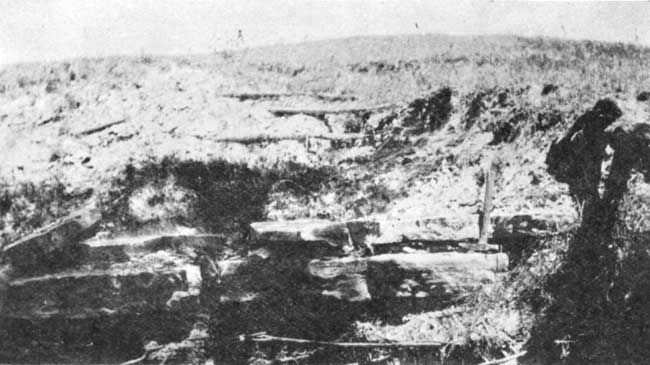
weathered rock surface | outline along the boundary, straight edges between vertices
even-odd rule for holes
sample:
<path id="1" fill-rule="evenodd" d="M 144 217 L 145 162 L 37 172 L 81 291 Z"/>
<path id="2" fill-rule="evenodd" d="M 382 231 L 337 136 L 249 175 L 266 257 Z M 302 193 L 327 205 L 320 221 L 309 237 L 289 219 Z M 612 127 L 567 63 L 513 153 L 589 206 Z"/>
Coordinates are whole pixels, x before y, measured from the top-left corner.
<path id="1" fill-rule="evenodd" d="M 176 341 L 187 333 L 201 310 L 200 298 L 203 281 L 201 266 L 193 263 L 202 255 L 216 255 L 223 250 L 223 237 L 216 235 L 153 235 L 108 240 L 92 239 L 70 245 L 76 250 L 67 267 L 38 272 L 15 271 L 8 267 L 0 283 L 0 339 L 9 355 L 0 352 L 0 361 L 22 359 L 21 362 L 67 362 L 65 354 L 89 362 L 105 361 L 108 353 L 117 363 L 136 356 L 143 343 L 153 340 L 163 342 Z M 57 250 L 43 256 L 49 259 L 57 257 Z M 48 236 L 44 235 L 40 240 L 47 248 Z M 120 348 L 119 355 L 112 348 Z M 34 246 L 26 246 L 27 251 Z"/>
<path id="2" fill-rule="evenodd" d="M 415 220 L 378 221 L 375 226 L 377 230 L 365 236 L 364 244 L 387 244 L 414 241 L 464 241 L 478 238 L 479 233 L 478 224 L 479 219 L 477 215 L 465 215 L 465 216 L 431 217 Z"/>
<path id="3" fill-rule="evenodd" d="M 34 319 L 41 319 L 57 316 L 68 318 L 86 318 L 110 315 L 151 311 L 169 310 L 181 300 L 199 296 L 201 282 L 201 276 L 197 266 L 190 265 L 180 268 L 158 268 L 142 269 L 119 264 L 108 270 L 74 271 L 13 280 L 8 284 L 5 304 L 2 310 L 2 316 L 15 318 Z"/>
<path id="4" fill-rule="evenodd" d="M 458 242 L 476 240 L 479 236 L 479 214 L 431 217 L 414 220 L 388 220 L 384 221 L 362 220 L 343 222 L 334 222 L 323 220 L 302 220 L 278 222 L 264 222 L 251 224 L 251 229 L 256 240 L 262 242 L 326 242 L 339 247 L 351 244 L 361 246 L 419 241 L 430 242 Z M 573 215 L 540 211 L 538 212 L 528 212 L 515 215 L 493 214 L 491 218 L 492 224 L 491 230 L 493 239 L 505 239 L 526 236 L 540 236 L 568 230 L 577 219 Z"/>
<path id="5" fill-rule="evenodd" d="M 544 236 L 567 231 L 576 225 L 579 220 L 575 214 L 558 213 L 545 211 L 535 211 L 514 215 L 505 215 L 493 214 L 491 218 L 492 226 L 492 236 L 493 240 L 519 238 L 523 236 Z"/>
<path id="6" fill-rule="evenodd" d="M 153 235 L 129 237 L 125 237 L 110 239 L 95 239 L 87 240 L 81 243 L 84 250 L 84 256 L 83 261 L 88 263 L 103 262 L 114 262 L 127 261 L 145 254 L 160 251 L 166 251 L 194 259 L 201 254 L 207 254 L 214 258 L 224 252 L 226 239 L 223 235 L 213 234 L 180 234 L 176 235 L 166 234 L 160 235 Z"/>
<path id="7" fill-rule="evenodd" d="M 336 297 L 338 299 L 354 301 L 392 297 L 426 298 L 434 296 L 442 300 L 455 296 L 465 294 L 483 285 L 494 283 L 497 273 L 507 270 L 508 260 L 506 254 L 455 253 L 423 253 L 387 254 L 373 256 L 366 259 L 354 260 L 345 259 L 317 260 L 310 262 L 308 270 L 311 275 L 326 280 L 322 294 Z"/>
<path id="8" fill-rule="evenodd" d="M 288 242 L 327 242 L 332 245 L 342 247 L 350 242 L 350 237 L 349 232 L 345 223 L 340 223 L 323 220 L 294 220 L 296 221 L 276 222 L 259 222 L 250 224 L 254 240 L 265 242 L 271 241 Z"/>
<path id="9" fill-rule="evenodd" d="M 230 338 L 242 333 L 271 332 L 299 338 L 335 338 L 346 331 L 353 322 L 363 320 L 395 321 L 408 314 L 442 309 L 483 285 L 490 285 L 508 265 L 506 254 L 489 254 L 452 252 L 438 253 L 422 252 L 378 255 L 367 257 L 350 257 L 318 258 L 311 255 L 313 245 L 294 244 L 290 249 L 288 244 L 257 251 L 251 256 L 219 261 L 220 275 L 214 298 L 219 298 L 212 320 L 210 335 L 216 338 Z M 237 350 L 224 344 L 223 359 L 233 355 Z"/>
<path id="10" fill-rule="evenodd" d="M 79 212 L 62 219 L 35 232 L 3 248 L 3 253 L 7 255 L 14 267 L 25 270 L 32 269 L 41 270 L 43 266 L 59 266 L 69 264 L 65 262 L 66 256 L 70 256 L 70 251 L 63 255 L 60 254 L 76 245 L 79 241 L 92 235 L 101 217 L 97 211 L 88 210 Z"/>
<path id="11" fill-rule="evenodd" d="M 442 301 L 465 295 L 477 288 L 495 281 L 496 273 L 506 271 L 508 263 L 507 255 L 502 253 L 493 254 L 448 252 L 442 253 L 416 252 L 418 253 L 386 254 L 367 257 L 351 257 L 328 259 L 302 260 L 294 258 L 264 258 L 257 256 L 219 262 L 220 271 L 221 302 L 247 302 L 270 295 L 283 295 L 292 296 L 299 295 L 324 296 L 352 302 L 384 298 L 421 298 L 436 297 Z"/>
<path id="12" fill-rule="evenodd" d="M 187 326 L 206 304 L 217 304 L 218 310 L 212 313 L 221 324 L 224 337 L 267 326 L 290 333 L 301 334 L 295 325 L 335 333 L 351 321 L 371 313 L 385 313 L 396 318 L 411 311 L 438 309 L 484 285 L 494 283 L 498 273 L 506 270 L 509 258 L 504 253 L 420 252 L 340 257 L 342 247 L 413 241 L 458 241 L 469 240 L 478 236 L 478 215 L 454 217 L 436 217 L 410 221 L 353 221 L 340 223 L 315 220 L 251 224 L 253 243 L 259 247 L 246 256 L 223 259 L 232 237 L 208 234 L 167 234 L 133 237 L 82 240 L 95 223 L 68 219 L 16 243 L 10 261 L 18 263 L 18 272 L 10 270 L 2 292 L 3 299 L 0 318 L 13 331 L 28 324 L 26 335 L 47 342 L 48 338 L 38 334 L 45 327 L 62 347 L 79 346 L 83 341 L 67 338 L 68 334 L 99 328 L 103 330 L 97 338 L 112 347 L 111 330 L 128 322 L 145 324 L 152 318 L 162 318 L 151 328 L 143 328 L 131 337 L 136 341 L 166 339 L 159 329 L 174 325 Z M 548 223 L 553 217 L 531 214 L 495 221 L 507 235 L 523 231 L 534 234 L 559 228 Z M 69 261 L 62 267 L 42 264 L 62 257 Z M 48 330 L 56 322 L 67 323 L 61 331 Z M 344 320 L 337 324 L 330 323 L 331 315 L 340 315 Z M 18 341 L 11 346 L 31 346 Z M 40 264 L 41 271 L 30 270 Z M 184 320 L 170 319 L 176 314 Z M 31 256 L 31 261 L 18 261 Z"/>
<path id="13" fill-rule="evenodd" d="M 21 240 L 6 248 L 13 265 L 23 269 L 18 271 L 7 268 L 1 291 L 2 297 L 0 316 L 16 318 L 42 319 L 55 316 L 69 318 L 81 318 L 162 310 L 189 309 L 188 305 L 196 305 L 202 284 L 201 268 L 193 263 L 201 256 L 218 257 L 224 250 L 225 238 L 221 235 L 199 234 L 191 235 L 154 235 L 103 240 L 95 239 L 78 242 L 96 221 L 93 216 L 73 216 Z M 68 261 L 64 267 L 48 265 L 31 272 L 24 270 L 36 264 L 56 260 L 63 256 Z"/>

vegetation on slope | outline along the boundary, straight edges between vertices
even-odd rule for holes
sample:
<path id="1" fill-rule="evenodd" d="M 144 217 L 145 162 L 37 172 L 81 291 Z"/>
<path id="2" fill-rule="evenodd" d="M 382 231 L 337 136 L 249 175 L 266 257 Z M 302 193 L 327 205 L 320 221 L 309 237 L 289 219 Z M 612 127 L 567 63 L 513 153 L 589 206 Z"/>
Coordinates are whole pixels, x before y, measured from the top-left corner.
<path id="1" fill-rule="evenodd" d="M 9 66 L 0 71 L 0 139 L 6 162 L 0 169 L 0 227 L 4 244 L 94 198 L 120 230 L 131 230 L 181 224 L 212 232 L 236 229 L 258 219 L 351 218 L 373 215 L 395 218 L 477 211 L 480 207 L 483 164 L 496 155 L 500 170 L 495 203 L 498 210 L 548 209 L 576 210 L 570 190 L 548 173 L 545 159 L 551 143 L 599 100 L 606 97 L 623 104 L 644 103 L 642 95 L 650 86 L 650 49 L 622 44 L 509 37 L 408 36 L 345 39 L 178 58 L 145 57 L 71 60 L 66 62 Z M 360 322 L 357 335 L 367 338 L 420 339 L 439 334 L 441 328 L 466 342 L 477 358 L 521 350 L 527 342 L 544 360 L 572 356 L 576 359 L 643 359 L 647 317 L 643 286 L 647 252 L 645 212 L 647 183 L 636 177 L 619 211 L 623 216 L 610 242 L 601 245 L 616 253 L 596 291 L 576 296 L 576 288 L 584 288 L 583 273 L 567 256 L 573 245 L 591 246 L 580 232 L 546 242 L 527 242 L 511 247 L 514 268 L 500 286 L 461 305 L 466 310 L 442 321 L 426 313 L 408 317 L 401 328 Z M 336 143 L 287 141 L 246 145 L 215 142 L 215 138 L 246 132 L 266 133 L 277 131 L 362 132 L 372 137 L 372 142 Z M 271 107 L 347 107 L 383 104 L 398 104 L 393 110 L 317 119 L 304 117 L 275 118 L 266 111 Z M 219 95 L 238 92 L 268 92 L 296 94 L 288 99 L 237 101 Z M 323 100 L 307 96 L 314 93 L 347 96 L 349 100 Z M 243 206 L 229 206 L 223 196 L 236 194 Z M 121 122 L 97 134 L 85 132 L 114 122 Z M 589 264 L 600 268 L 598 258 Z"/>

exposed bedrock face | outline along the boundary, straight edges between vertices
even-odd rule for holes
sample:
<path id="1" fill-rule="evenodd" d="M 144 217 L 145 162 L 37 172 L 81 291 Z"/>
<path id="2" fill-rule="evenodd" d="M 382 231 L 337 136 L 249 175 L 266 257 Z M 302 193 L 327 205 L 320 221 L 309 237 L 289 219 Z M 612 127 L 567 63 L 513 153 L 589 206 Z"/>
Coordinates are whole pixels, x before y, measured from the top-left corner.
<path id="1" fill-rule="evenodd" d="M 350 302 L 368 302 L 374 300 L 390 300 L 394 298 L 408 298 L 413 299 L 434 298 L 443 306 L 486 284 L 494 283 L 497 273 L 507 271 L 508 255 L 501 253 L 474 253 L 417 251 L 412 253 L 383 254 L 365 257 L 311 258 L 307 255 L 287 256 L 285 248 L 280 251 L 272 250 L 266 257 L 254 256 L 220 262 L 220 283 L 216 289 L 220 303 L 248 302 L 276 296 L 323 296 Z"/>
<path id="2" fill-rule="evenodd" d="M 224 260 L 218 263 L 220 283 L 212 288 L 211 321 L 210 329 L 216 358 L 237 360 L 237 356 L 246 357 L 246 348 L 231 346 L 232 340 L 240 334 L 264 331 L 274 335 L 325 340 L 334 340 L 344 333 L 358 320 L 379 320 L 390 323 L 398 323 L 405 314 L 441 309 L 484 285 L 493 284 L 499 272 L 507 270 L 508 260 L 507 255 L 500 253 L 419 252 L 375 255 L 363 257 L 345 256 L 326 256 L 335 252 L 328 243 L 302 242 L 274 242 L 246 257 Z"/>
<path id="3" fill-rule="evenodd" d="M 182 234 L 90 239 L 75 244 L 80 254 L 75 265 L 47 273 L 10 276 L 5 289 L 6 299 L 2 314 L 7 324 L 4 328 L 19 336 L 31 336 L 31 343 L 22 337 L 8 340 L 12 352 L 24 347 L 28 354 L 15 353 L 4 360 L 23 359 L 40 360 L 48 352 L 70 356 L 77 350 L 79 358 L 99 359 L 105 348 L 119 348 L 120 338 L 111 343 L 111 327 L 128 320 L 141 325 L 123 324 L 134 332 L 128 336 L 138 349 L 151 340 L 161 342 L 181 340 L 177 327 L 188 329 L 205 314 L 210 316 L 213 348 L 228 347 L 232 339 L 241 334 L 263 331 L 278 335 L 322 339 L 335 339 L 357 320 L 381 320 L 388 323 L 400 321 L 405 314 L 441 309 L 461 299 L 480 287 L 493 283 L 499 274 L 507 270 L 509 260 L 505 253 L 450 252 L 449 244 L 455 240 L 476 239 L 478 217 L 470 215 L 454 217 L 434 217 L 417 220 L 333 222 L 322 220 L 253 223 L 247 244 L 227 234 Z M 513 216 L 497 215 L 493 217 L 495 239 L 552 233 L 571 224 L 569 218 L 541 212 L 530 212 Z M 85 325 L 105 334 L 92 339 L 93 346 L 74 333 L 85 333 Z M 370 238 L 376 252 L 350 254 L 345 247 L 363 248 Z M 410 243 L 428 241 L 433 251 L 408 247 Z M 249 249 L 235 252 L 230 246 L 234 240 Z M 400 247 L 398 253 L 382 246 Z M 62 328 L 56 331 L 50 327 L 54 322 Z M 45 350 L 41 343 L 51 343 L 50 350 Z"/>
<path id="4" fill-rule="evenodd" d="M 7 299 L 3 308 L 4 316 L 38 320 L 58 316 L 83 319 L 105 315 L 112 315 L 172 307 L 176 299 L 183 296 L 175 293 L 195 291 L 195 297 L 201 288 L 196 286 L 196 276 L 200 284 L 199 267 L 189 265 L 185 267 L 162 269 L 112 268 L 108 270 L 79 271 L 15 280 L 10 282 L 7 291 Z"/>
<path id="5" fill-rule="evenodd" d="M 449 252 L 460 249 L 459 242 L 475 241 L 478 235 L 478 215 L 423 217 L 413 220 L 359 220 L 335 222 L 325 219 L 251 223 L 264 215 L 264 205 L 276 182 L 291 178 L 315 192 L 327 174 L 302 167 L 288 173 L 254 171 L 241 166 L 168 162 L 167 166 L 153 166 L 133 172 L 122 192 L 135 193 L 154 175 L 165 181 L 173 175 L 175 183 L 206 198 L 190 210 L 202 214 L 193 223 L 211 220 L 210 234 L 180 228 L 173 233 L 146 231 L 148 235 L 108 237 L 103 233 L 87 240 L 100 219 L 120 224 L 114 215 L 128 207 L 128 198 L 112 212 L 92 219 L 92 215 L 75 216 L 47 227 L 5 248 L 5 255 L 14 267 L 0 283 L 3 298 L 0 360 L 11 362 L 118 362 L 141 356 L 144 345 L 150 341 L 161 343 L 181 341 L 196 323 L 208 321 L 215 357 L 226 359 L 232 355 L 232 339 L 242 334 L 266 331 L 273 335 L 335 340 L 358 320 L 400 321 L 405 314 L 440 309 L 461 299 L 478 288 L 493 283 L 509 264 L 505 253 Z M 552 233 L 572 223 L 570 218 L 542 212 L 526 212 L 515 216 L 493 215 L 493 240 Z"/>
<path id="6" fill-rule="evenodd" d="M 201 317 L 200 295 L 203 284 L 201 267 L 197 261 L 198 255 L 218 255 L 223 252 L 225 238 L 219 235 L 163 235 L 128 237 L 107 240 L 93 239 L 71 244 L 79 252 L 73 265 L 56 269 L 51 272 L 28 274 L 24 271 L 8 270 L 3 287 L 3 305 L 0 314 L 0 337 L 4 351 L 0 352 L 0 360 L 10 362 L 57 362 L 61 363 L 120 362 L 140 355 L 145 344 L 153 340 L 164 343 L 183 339 Z M 39 254 L 43 253 L 37 244 L 34 248 Z M 58 226 L 54 225 L 49 228 L 56 231 Z"/>
<path id="7" fill-rule="evenodd" d="M 268 195 L 277 181 L 286 178 L 313 189 L 328 174 L 301 166 L 265 171 L 220 162 L 208 163 L 167 161 L 161 164 L 148 165 L 141 169 L 127 169 L 125 181 L 117 182 L 126 199 L 101 214 L 81 212 L 57 221 L 3 248 L 3 258 L 11 265 L 0 276 L 0 348 L 0 362 L 20 362 L 99 363 L 124 361 L 141 355 L 145 344 L 152 340 L 161 343 L 180 341 L 188 335 L 194 324 L 204 322 L 212 300 L 209 289 L 220 282 L 213 262 L 240 251 L 247 251 L 241 232 L 250 222 L 261 218 Z M 199 229 L 172 229 L 170 233 L 160 220 L 143 222 L 129 216 L 131 199 L 143 186 L 154 185 L 160 178 L 162 186 L 171 177 L 180 188 L 193 191 L 203 198 L 190 201 L 190 215 L 180 222 L 171 217 L 171 226 L 185 223 L 217 234 L 198 233 Z M 146 202 L 154 207 L 167 203 L 165 195 Z M 97 231 L 98 226 L 111 230 L 109 239 L 106 231 L 91 238 Z M 262 285 L 272 286 L 277 284 L 263 280 Z"/>
<path id="8" fill-rule="evenodd" d="M 74 265 L 81 257 L 81 253 L 76 243 L 91 236 L 96 232 L 101 216 L 97 210 L 87 209 L 74 213 L 38 230 L 27 236 L 2 248 L 2 252 L 11 261 L 13 268 L 19 271 L 34 273 L 56 270 Z"/>
<path id="9" fill-rule="evenodd" d="M 279 222 L 259 222 L 251 224 L 250 237 L 254 244 L 258 242 L 294 243 L 327 242 L 332 248 L 371 247 L 375 252 L 387 250 L 382 247 L 396 247 L 402 248 L 410 243 L 429 243 L 434 246 L 441 246 L 442 250 L 446 244 L 470 242 L 479 238 L 479 214 L 456 215 L 423 217 L 416 219 L 403 219 L 387 220 L 359 219 L 343 222 L 335 222 L 320 219 L 298 220 Z M 500 242 L 509 240 L 543 236 L 569 230 L 575 223 L 576 217 L 572 214 L 561 213 L 544 210 L 533 210 L 510 214 L 492 214 L 491 219 L 491 232 L 493 240 Z"/>

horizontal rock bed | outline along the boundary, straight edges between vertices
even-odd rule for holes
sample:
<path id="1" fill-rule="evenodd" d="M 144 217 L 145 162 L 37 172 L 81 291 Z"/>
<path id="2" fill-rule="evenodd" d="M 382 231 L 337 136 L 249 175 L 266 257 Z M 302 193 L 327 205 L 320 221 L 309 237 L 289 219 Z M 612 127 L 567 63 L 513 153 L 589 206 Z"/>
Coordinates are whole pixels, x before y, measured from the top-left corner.
<path id="1" fill-rule="evenodd" d="M 130 351 L 124 350 L 125 359 L 149 341 L 169 340 L 163 332 L 178 333 L 179 328 L 191 329 L 192 323 L 207 315 L 220 326 L 213 335 L 217 341 L 251 331 L 273 329 L 287 335 L 312 335 L 333 336 L 358 317 L 381 313 L 386 316 L 443 308 L 466 297 L 480 287 L 494 283 L 498 275 L 508 270 L 508 254 L 501 252 L 476 252 L 471 249 L 478 236 L 478 216 L 434 217 L 408 221 L 385 221 L 365 220 L 334 222 L 319 220 L 251 223 L 249 239 L 236 251 L 228 248 L 228 236 L 218 234 L 158 235 L 104 239 L 93 236 L 100 218 L 97 214 L 77 213 L 3 248 L 10 265 L 1 304 L 0 317 L 10 337 L 3 340 L 25 350 L 20 354 L 5 351 L 1 360 L 52 361 L 42 343 L 54 343 L 58 354 L 62 346 L 72 353 L 81 352 L 88 359 L 101 359 L 102 347 L 117 341 L 110 329 L 122 325 L 132 328 Z M 538 212 L 511 216 L 493 215 L 492 243 L 521 237 L 554 234 L 570 228 L 574 217 Z M 68 335 L 89 326 L 102 334 L 94 346 L 83 347 L 83 339 Z M 436 250 L 409 247 L 414 242 L 429 242 L 440 249 Z M 403 246 L 400 252 L 380 253 L 382 245 Z M 52 323 L 56 323 L 60 330 L 52 332 Z M 332 315 L 340 316 L 341 321 L 331 321 Z M 21 336 L 32 337 L 28 345 Z M 127 323 L 141 323 L 137 329 Z"/>

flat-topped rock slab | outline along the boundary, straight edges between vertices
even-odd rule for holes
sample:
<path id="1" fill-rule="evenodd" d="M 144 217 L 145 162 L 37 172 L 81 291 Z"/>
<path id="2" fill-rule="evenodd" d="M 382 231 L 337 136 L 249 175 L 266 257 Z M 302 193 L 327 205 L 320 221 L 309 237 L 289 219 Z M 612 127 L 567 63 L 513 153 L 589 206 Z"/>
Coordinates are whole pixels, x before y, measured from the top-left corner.
<path id="1" fill-rule="evenodd" d="M 309 263 L 308 271 L 312 276 L 324 279 L 326 288 L 322 291 L 323 295 L 333 296 L 339 299 L 354 301 L 358 300 L 388 298 L 435 298 L 446 299 L 463 296 L 484 285 L 492 284 L 496 279 L 496 273 L 507 271 L 508 259 L 507 254 L 499 253 L 491 254 L 477 253 L 443 252 L 439 253 L 418 252 L 414 253 L 384 254 L 358 259 L 342 259 L 314 260 Z M 355 289 L 351 290 L 351 282 L 355 282 Z M 367 293 L 368 297 L 362 297 L 362 293 Z"/>
<path id="2" fill-rule="evenodd" d="M 219 262 L 221 295 L 221 302 L 246 302 L 269 296 L 317 296 L 330 297 L 345 301 L 355 302 L 386 298 L 438 298 L 447 300 L 460 297 L 484 285 L 489 285 L 495 281 L 498 273 L 507 271 L 508 257 L 503 253 L 468 253 L 452 252 L 432 253 L 424 252 L 385 254 L 366 257 L 351 257 L 309 260 L 301 260 L 294 258 L 264 258 L 256 256 L 223 261 Z"/>
<path id="3" fill-rule="evenodd" d="M 250 224 L 253 239 L 257 241 L 293 242 L 326 242 L 334 246 L 344 246 L 351 243 L 348 229 L 346 223 L 334 222 L 323 220 L 304 219 L 306 220 L 282 221 L 259 222 Z"/>
<path id="4" fill-rule="evenodd" d="M 76 270 L 25 278 L 14 279 L 8 283 L 1 312 L 2 317 L 33 319 L 42 319 L 57 316 L 69 318 L 84 318 L 120 314 L 173 309 L 177 302 L 200 295 L 201 277 L 199 266 L 187 265 L 176 267 L 153 266 L 142 265 L 135 267 L 129 264 L 116 264 L 105 270 Z"/>
<path id="5" fill-rule="evenodd" d="M 479 232 L 479 215 L 460 215 L 456 216 L 425 217 L 421 219 L 407 220 L 389 220 L 371 221 L 367 224 L 376 226 L 376 231 L 370 231 L 363 238 L 364 242 L 360 242 L 357 244 L 386 244 L 415 241 L 427 241 L 452 242 L 465 241 L 478 238 Z M 357 239 L 363 239 L 360 233 Z M 357 225 L 361 222 L 356 222 Z"/>
<path id="6" fill-rule="evenodd" d="M 160 234 L 156 235 L 150 235 L 119 237 L 108 239 L 98 239 L 94 238 L 82 242 L 81 245 L 84 249 L 84 261 L 91 263 L 96 262 L 118 262 L 123 261 L 146 254 L 161 251 L 166 251 L 178 254 L 182 256 L 189 256 L 194 257 L 200 254 L 208 254 L 213 257 L 215 257 L 222 253 L 226 247 L 227 238 L 223 235 L 215 234 Z"/>
<path id="7" fill-rule="evenodd" d="M 324 220 L 302 220 L 275 222 L 259 222 L 251 224 L 252 237 L 259 242 L 326 242 L 339 247 L 351 244 L 361 246 L 419 241 L 428 242 L 460 242 L 477 240 L 479 236 L 479 214 L 469 214 L 467 215 L 428 217 L 419 219 L 397 220 L 359 220 L 344 222 L 335 222 Z M 524 236 L 541 236 L 566 231 L 574 225 L 577 219 L 575 215 L 542 211 L 533 211 L 517 214 L 492 214 L 491 219 L 492 224 L 491 231 L 493 239 L 518 238 Z"/>
<path id="8" fill-rule="evenodd" d="M 496 239 L 503 238 L 518 238 L 522 236 L 544 236 L 567 231 L 574 227 L 579 221 L 576 214 L 552 212 L 540 210 L 521 213 L 516 215 L 494 214 L 491 216 L 492 228 L 492 237 Z"/>

